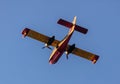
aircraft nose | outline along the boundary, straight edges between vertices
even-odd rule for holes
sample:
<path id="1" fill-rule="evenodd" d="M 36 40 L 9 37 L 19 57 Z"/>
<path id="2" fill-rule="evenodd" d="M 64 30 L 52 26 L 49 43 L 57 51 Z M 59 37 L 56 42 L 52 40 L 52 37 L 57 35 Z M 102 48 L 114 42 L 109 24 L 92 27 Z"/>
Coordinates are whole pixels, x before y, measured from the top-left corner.
<path id="1" fill-rule="evenodd" d="M 50 59 L 49 64 L 53 64 L 53 63 Z"/>

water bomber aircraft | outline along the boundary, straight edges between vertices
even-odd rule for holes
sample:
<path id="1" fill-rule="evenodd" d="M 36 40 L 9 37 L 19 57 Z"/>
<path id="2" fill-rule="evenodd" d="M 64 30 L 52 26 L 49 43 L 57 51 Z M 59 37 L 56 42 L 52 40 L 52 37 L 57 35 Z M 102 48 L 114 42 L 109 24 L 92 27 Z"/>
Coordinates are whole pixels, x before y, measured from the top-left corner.
<path id="1" fill-rule="evenodd" d="M 88 31 L 89 30 L 85 28 L 78 25 L 76 25 L 76 16 L 75 16 L 72 22 L 67 21 L 63 19 L 59 19 L 57 23 L 66 27 L 67 28 L 69 28 L 69 31 L 67 35 L 60 41 L 55 39 L 55 36 L 50 37 L 37 32 L 31 29 L 27 28 L 25 28 L 22 32 L 23 37 L 29 36 L 27 37 L 29 37 L 37 40 L 44 43 L 46 45 L 42 48 L 44 49 L 45 48 L 53 49 L 49 46 L 53 46 L 54 48 L 50 56 L 49 61 L 50 64 L 55 64 L 60 58 L 63 54 L 65 51 L 66 55 L 67 60 L 68 59 L 68 55 L 71 53 L 75 55 L 86 59 L 92 61 L 93 64 L 95 64 L 99 58 L 99 56 L 90 52 L 84 50 L 76 47 L 75 44 L 70 45 L 68 44 L 74 32 L 75 31 L 82 32 L 80 33 L 86 34 Z"/>

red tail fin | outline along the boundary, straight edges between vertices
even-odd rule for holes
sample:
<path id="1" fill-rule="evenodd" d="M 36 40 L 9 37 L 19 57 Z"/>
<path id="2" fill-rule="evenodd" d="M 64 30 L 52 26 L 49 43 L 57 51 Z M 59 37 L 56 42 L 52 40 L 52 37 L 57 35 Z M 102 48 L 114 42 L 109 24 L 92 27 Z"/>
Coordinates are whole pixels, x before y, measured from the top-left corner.
<path id="1" fill-rule="evenodd" d="M 57 23 L 67 27 L 68 28 L 70 28 L 74 25 L 72 23 L 62 19 L 59 19 Z M 89 30 L 85 28 L 77 25 L 75 25 L 75 30 L 84 34 L 86 34 L 88 31 Z"/>

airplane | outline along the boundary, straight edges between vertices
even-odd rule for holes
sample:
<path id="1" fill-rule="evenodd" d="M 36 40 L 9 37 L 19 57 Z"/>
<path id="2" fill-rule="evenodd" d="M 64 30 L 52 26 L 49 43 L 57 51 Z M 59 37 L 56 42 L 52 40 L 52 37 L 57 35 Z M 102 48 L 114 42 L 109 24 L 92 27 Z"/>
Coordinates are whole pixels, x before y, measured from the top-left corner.
<path id="1" fill-rule="evenodd" d="M 65 51 L 66 55 L 67 60 L 68 59 L 68 55 L 71 53 L 75 55 L 89 60 L 92 61 L 93 64 L 95 64 L 99 58 L 99 56 L 90 52 L 83 50 L 79 48 L 75 47 L 75 44 L 71 45 L 68 44 L 70 39 L 71 39 L 72 34 L 73 36 L 74 31 L 77 31 L 82 33 L 85 34 L 88 32 L 88 29 L 85 28 L 78 25 L 76 25 L 76 16 L 75 16 L 72 22 L 72 23 L 67 21 L 63 19 L 59 19 L 57 23 L 66 27 L 67 28 L 69 28 L 69 32 L 68 33 L 64 38 L 64 39 L 60 41 L 55 39 L 55 36 L 50 37 L 37 32 L 28 28 L 25 28 L 22 32 L 23 37 L 26 37 L 27 36 L 37 40 L 46 44 L 45 45 L 43 48 L 43 49 L 46 48 L 52 49 L 49 47 L 51 46 L 55 47 L 54 48 L 50 56 L 49 61 L 50 64 L 55 64 L 60 58 L 63 54 Z"/>

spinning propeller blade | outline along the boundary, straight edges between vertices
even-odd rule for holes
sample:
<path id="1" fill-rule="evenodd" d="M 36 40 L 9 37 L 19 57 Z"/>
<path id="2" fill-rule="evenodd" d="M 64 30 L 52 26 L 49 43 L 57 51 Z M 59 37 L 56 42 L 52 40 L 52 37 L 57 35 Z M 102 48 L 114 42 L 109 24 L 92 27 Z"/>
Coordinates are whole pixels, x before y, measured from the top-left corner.
<path id="1" fill-rule="evenodd" d="M 44 46 L 43 48 L 42 46 L 42 49 L 47 48 L 51 50 L 53 49 L 48 46 Z"/>

